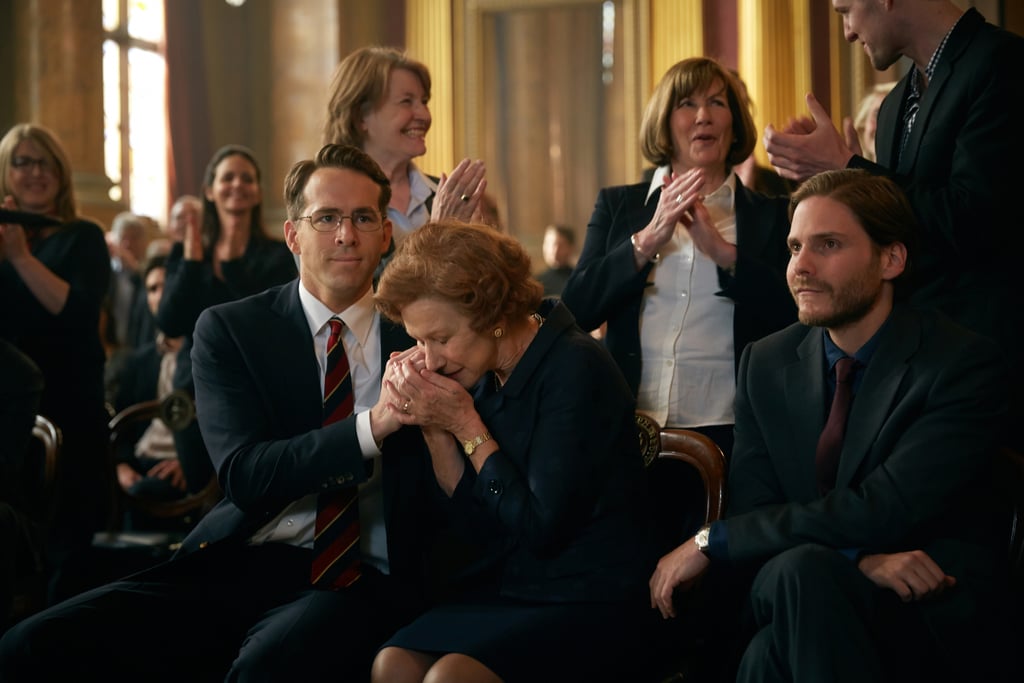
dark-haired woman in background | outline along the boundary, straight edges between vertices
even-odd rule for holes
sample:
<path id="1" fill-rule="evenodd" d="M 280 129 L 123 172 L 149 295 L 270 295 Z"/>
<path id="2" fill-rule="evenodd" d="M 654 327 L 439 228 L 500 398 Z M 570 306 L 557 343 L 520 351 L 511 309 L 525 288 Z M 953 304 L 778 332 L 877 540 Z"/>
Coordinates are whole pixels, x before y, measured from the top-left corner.
<path id="1" fill-rule="evenodd" d="M 260 170 L 252 151 L 238 144 L 221 147 L 213 156 L 204 172 L 201 223 L 189 220 L 183 242 L 174 245 L 167 259 L 164 292 L 157 313 L 157 327 L 168 336 L 185 338 L 175 366 L 174 387 L 194 394 L 190 353 L 194 326 L 202 311 L 213 305 L 238 299 L 294 279 L 297 271 L 294 259 L 284 242 L 268 237 L 263 222 Z M 189 491 L 197 491 L 205 485 L 213 472 L 196 422 L 174 435 Z"/>

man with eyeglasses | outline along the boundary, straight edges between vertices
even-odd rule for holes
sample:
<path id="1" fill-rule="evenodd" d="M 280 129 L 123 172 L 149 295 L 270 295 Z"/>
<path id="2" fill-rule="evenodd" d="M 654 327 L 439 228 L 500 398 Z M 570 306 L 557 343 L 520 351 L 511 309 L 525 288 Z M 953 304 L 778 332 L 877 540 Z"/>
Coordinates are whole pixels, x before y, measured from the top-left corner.
<path id="1" fill-rule="evenodd" d="M 391 186 L 375 162 L 359 149 L 331 144 L 291 169 L 285 181 L 285 242 L 300 261 L 300 279 L 241 300 L 206 309 L 197 323 L 192 354 L 199 424 L 224 491 L 224 499 L 202 519 L 170 562 L 66 601 L 19 625 L 0 643 L 0 680 L 13 681 L 87 677 L 196 680 L 210 674 L 230 680 L 365 680 L 378 645 L 423 609 L 431 565 L 426 555 L 439 524 L 430 501 L 435 489 L 419 431 L 398 424 L 389 356 L 414 345 L 402 328 L 383 320 L 373 307 L 371 279 L 380 257 L 389 248 L 392 226 L 386 215 Z M 312 573 L 321 527 L 320 500 L 346 491 L 358 493 L 338 518 L 358 509 L 354 536 L 344 537 L 360 552 L 341 554 L 346 579 L 325 585 L 321 575 Z M 349 368 L 337 391 L 351 397 L 350 410 L 328 411 L 339 343 Z"/>

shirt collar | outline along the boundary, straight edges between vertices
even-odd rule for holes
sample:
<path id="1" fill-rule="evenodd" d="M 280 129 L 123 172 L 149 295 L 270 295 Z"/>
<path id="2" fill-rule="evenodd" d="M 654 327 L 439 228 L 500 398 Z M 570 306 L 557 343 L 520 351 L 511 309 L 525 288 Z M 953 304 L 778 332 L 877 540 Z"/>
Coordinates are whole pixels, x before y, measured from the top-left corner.
<path id="1" fill-rule="evenodd" d="M 861 367 L 866 367 L 877 348 L 882 334 L 892 316 L 892 311 L 889 316 L 866 343 L 852 355 Z M 832 341 L 825 328 L 822 328 L 826 361 L 828 370 L 831 375 L 836 362 L 847 355 L 847 354 Z"/>
<path id="2" fill-rule="evenodd" d="M 711 203 L 724 209 L 732 209 L 736 181 L 734 172 L 730 172 L 722 185 L 705 198 L 705 204 Z M 645 200 L 645 205 L 652 195 L 663 187 L 665 179 L 671 172 L 670 164 L 658 168 L 654 171 Z"/>
<path id="3" fill-rule="evenodd" d="M 305 288 L 304 284 L 300 280 L 299 287 L 299 298 L 312 336 L 316 336 L 327 324 L 332 317 L 337 316 L 342 320 L 344 324 L 355 336 L 361 346 L 366 344 L 372 325 L 375 311 L 373 303 L 373 292 L 372 287 L 357 301 L 342 311 L 336 312 L 327 307 Z"/>
<path id="4" fill-rule="evenodd" d="M 414 201 L 410 203 L 410 206 L 417 206 L 425 202 L 437 189 L 437 184 L 431 179 L 419 170 L 415 165 L 410 163 L 409 170 L 410 195 Z"/>

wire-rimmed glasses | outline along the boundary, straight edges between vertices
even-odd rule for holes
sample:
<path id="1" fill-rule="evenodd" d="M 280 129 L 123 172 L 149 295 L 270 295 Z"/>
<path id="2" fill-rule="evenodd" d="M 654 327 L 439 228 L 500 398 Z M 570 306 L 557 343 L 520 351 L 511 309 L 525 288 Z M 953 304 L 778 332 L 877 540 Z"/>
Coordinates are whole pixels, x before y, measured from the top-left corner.
<path id="1" fill-rule="evenodd" d="M 371 210 L 358 209 L 347 215 L 338 211 L 328 210 L 317 211 L 307 216 L 300 216 L 295 220 L 308 220 L 312 228 L 319 232 L 333 232 L 340 228 L 344 220 L 348 218 L 355 229 L 362 232 L 372 232 L 381 228 L 382 223 L 377 213 Z"/>

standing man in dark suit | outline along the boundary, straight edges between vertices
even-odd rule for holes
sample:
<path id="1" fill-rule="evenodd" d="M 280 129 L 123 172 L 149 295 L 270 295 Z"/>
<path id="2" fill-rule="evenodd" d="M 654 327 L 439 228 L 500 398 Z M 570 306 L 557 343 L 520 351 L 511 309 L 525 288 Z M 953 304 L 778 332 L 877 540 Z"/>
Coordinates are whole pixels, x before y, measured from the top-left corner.
<path id="1" fill-rule="evenodd" d="M 779 131 L 768 125 L 763 139 L 771 162 L 783 176 L 801 181 L 820 171 L 850 167 L 893 178 L 905 191 L 922 228 L 922 241 L 911 279 L 913 304 L 942 311 L 958 322 L 1001 343 L 1016 381 L 1024 381 L 1024 364 L 1017 350 L 1017 334 L 1024 326 L 1024 311 L 1018 261 L 1024 242 L 1020 225 L 1018 197 L 1024 184 L 1024 167 L 1014 161 L 1024 156 L 1024 134 L 1020 122 L 1024 104 L 1024 38 L 988 24 L 975 8 L 965 12 L 948 0 L 833 0 L 834 9 L 841 15 L 847 41 L 860 41 L 876 70 L 889 69 L 902 55 L 914 61 L 911 68 L 884 100 L 878 113 L 876 138 L 877 164 L 864 159 L 852 123 L 846 125 L 846 141 L 831 123 L 828 114 L 811 94 L 807 98 L 812 119 L 802 119 Z M 1024 419 L 1024 395 L 1011 397 L 1013 414 Z"/>
<path id="2" fill-rule="evenodd" d="M 371 283 L 375 267 L 390 243 L 391 224 L 386 215 L 391 186 L 375 162 L 356 148 L 327 144 L 313 161 L 298 162 L 284 182 L 288 216 L 284 229 L 287 245 L 300 259 L 300 280 L 204 311 L 197 324 L 192 354 L 198 418 L 224 493 L 224 500 L 205 516 L 168 563 L 66 601 L 19 625 L 0 644 L 0 680 L 13 681 L 78 677 L 147 680 L 364 680 L 377 646 L 424 605 L 421 577 L 432 527 L 429 501 L 432 479 L 419 430 L 402 429 L 389 407 L 388 355 L 413 345 L 401 329 L 382 320 L 373 307 Z M 350 586 L 334 590 L 312 586 L 314 530 L 319 492 L 358 485 L 360 576 Z M 342 343 L 351 371 L 354 407 L 350 416 L 325 426 L 323 388 L 331 318 L 343 321 Z"/>
<path id="3" fill-rule="evenodd" d="M 675 615 L 671 593 L 706 572 L 757 572 L 749 592 L 756 631 L 740 662 L 740 681 L 879 681 L 899 672 L 893 680 L 990 680 L 983 668 L 992 662 L 979 626 L 990 621 L 1002 538 L 989 506 L 996 429 L 1004 408 L 1002 364 L 996 344 L 932 312 L 919 312 L 895 302 L 896 283 L 906 273 L 915 224 L 909 204 L 894 182 L 856 169 L 823 173 L 809 180 L 792 196 L 787 279 L 799 310 L 800 322 L 750 345 L 742 357 L 737 391 L 735 448 L 729 469 L 727 518 L 708 527 L 661 559 L 650 582 L 652 603 L 667 617 Z M 852 400 L 845 422 L 833 402 L 837 367 L 845 356 L 853 359 Z M 839 449 L 824 454 L 824 425 L 839 425 Z M 935 666 L 942 674 L 931 678 L 915 667 Z"/>

